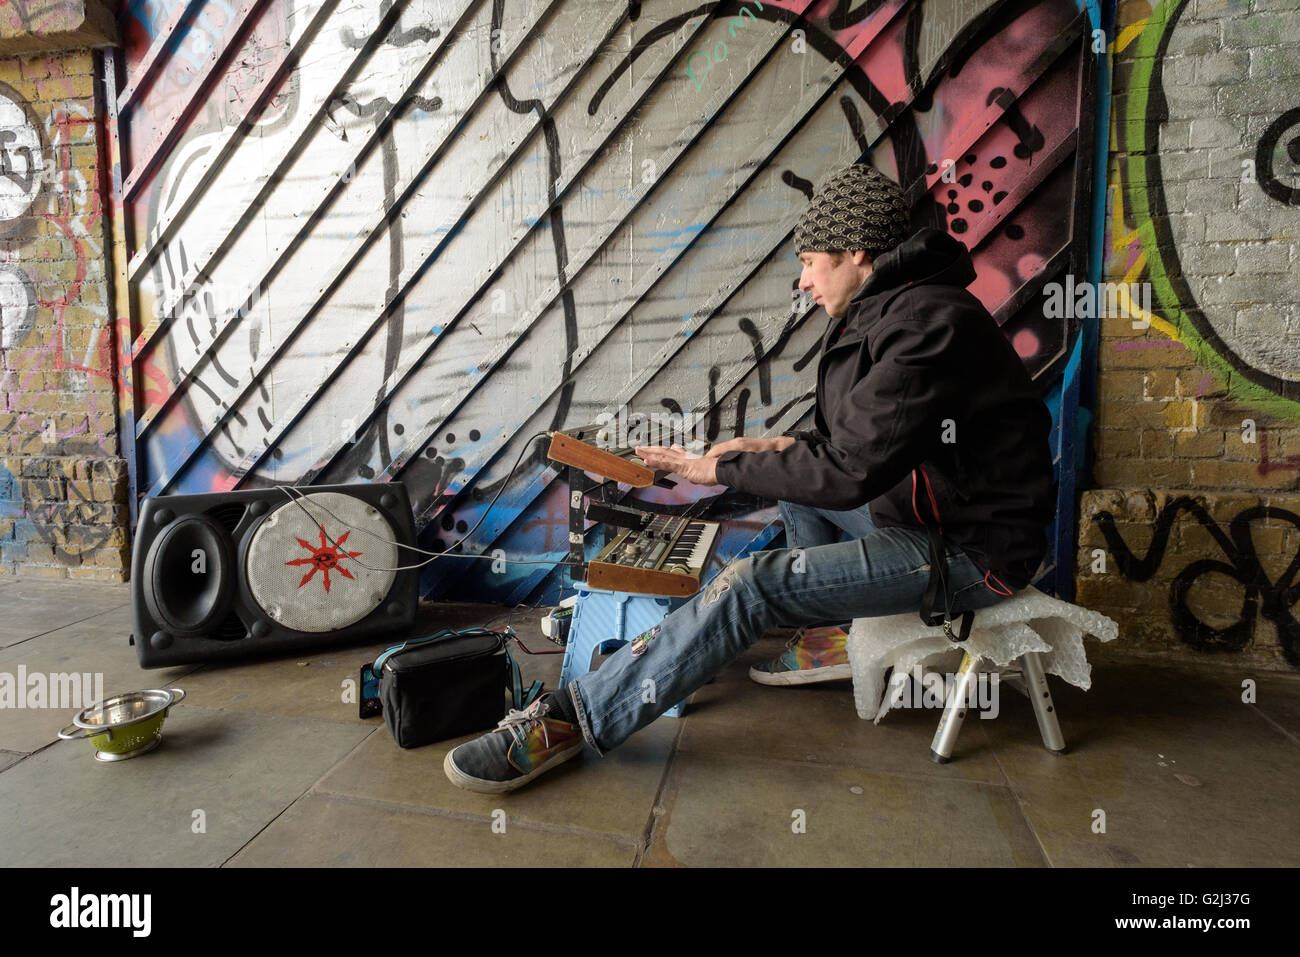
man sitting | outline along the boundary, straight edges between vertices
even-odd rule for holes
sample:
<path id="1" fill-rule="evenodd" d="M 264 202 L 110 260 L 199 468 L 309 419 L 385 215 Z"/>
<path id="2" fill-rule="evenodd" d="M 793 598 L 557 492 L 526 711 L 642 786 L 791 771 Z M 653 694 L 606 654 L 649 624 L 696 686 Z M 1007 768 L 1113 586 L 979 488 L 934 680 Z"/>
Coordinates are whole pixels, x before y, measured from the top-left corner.
<path id="1" fill-rule="evenodd" d="M 1055 496 L 1049 441 L 1051 420 L 1021 361 L 984 306 L 965 287 L 976 277 L 967 248 L 944 232 L 927 227 L 909 235 L 909 213 L 901 188 L 870 166 L 857 163 L 836 173 L 815 193 L 793 236 L 802 271 L 799 285 L 828 313 L 818 369 L 814 429 L 770 438 L 736 438 L 695 457 L 679 447 L 636 449 L 643 461 L 701 486 L 724 485 L 780 502 L 790 547 L 761 551 L 727 565 L 700 593 L 606 659 L 600 668 L 508 715 L 499 728 L 448 752 L 443 768 L 454 785 L 488 794 L 513 790 L 588 748 L 600 756 L 699 688 L 770 629 L 921 610 L 932 573 L 941 585 L 946 617 L 993 604 L 1031 581 L 1044 555 Z M 750 671 L 756 681 L 787 684 L 847 675 L 843 639 L 805 631 L 784 656 Z"/>

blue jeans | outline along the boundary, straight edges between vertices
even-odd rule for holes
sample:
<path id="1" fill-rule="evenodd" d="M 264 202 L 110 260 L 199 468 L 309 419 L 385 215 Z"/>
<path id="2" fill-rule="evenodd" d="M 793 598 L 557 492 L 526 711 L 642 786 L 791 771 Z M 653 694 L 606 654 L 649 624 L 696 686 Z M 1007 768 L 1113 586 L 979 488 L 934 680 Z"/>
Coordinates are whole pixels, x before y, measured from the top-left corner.
<path id="1" fill-rule="evenodd" d="M 576 678 L 568 685 L 586 743 L 596 753 L 602 755 L 701 687 L 770 629 L 918 611 L 929 579 L 928 539 L 921 529 L 874 526 L 866 505 L 849 511 L 831 511 L 781 502 L 780 508 L 790 547 L 760 551 L 731 563 L 688 602 L 667 615 L 660 624 L 615 651 L 597 670 Z M 984 573 L 956 546 L 947 547 L 949 585 L 953 595 L 953 613 L 987 607 L 1003 597 L 984 584 Z"/>

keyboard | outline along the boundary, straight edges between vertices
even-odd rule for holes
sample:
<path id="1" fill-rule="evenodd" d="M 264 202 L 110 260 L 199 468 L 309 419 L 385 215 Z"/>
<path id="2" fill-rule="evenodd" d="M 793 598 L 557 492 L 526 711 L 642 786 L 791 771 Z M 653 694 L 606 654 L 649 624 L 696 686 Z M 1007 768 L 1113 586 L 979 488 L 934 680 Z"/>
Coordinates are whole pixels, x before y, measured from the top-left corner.
<path id="1" fill-rule="evenodd" d="M 588 564 L 587 583 L 594 587 L 618 591 L 669 596 L 690 596 L 699 590 L 701 574 L 710 557 L 717 538 L 719 523 L 676 516 L 647 513 L 649 520 L 641 529 L 624 529 Z"/>

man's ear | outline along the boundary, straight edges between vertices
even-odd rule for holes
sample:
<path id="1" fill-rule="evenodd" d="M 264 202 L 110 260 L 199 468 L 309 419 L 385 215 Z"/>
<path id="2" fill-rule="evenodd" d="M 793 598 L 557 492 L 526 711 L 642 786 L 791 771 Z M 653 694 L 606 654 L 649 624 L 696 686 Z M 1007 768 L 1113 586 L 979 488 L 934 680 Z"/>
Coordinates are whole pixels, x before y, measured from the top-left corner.
<path id="1" fill-rule="evenodd" d="M 868 265 L 872 263 L 872 257 L 865 250 L 855 250 L 850 253 L 853 263 L 858 266 Z"/>

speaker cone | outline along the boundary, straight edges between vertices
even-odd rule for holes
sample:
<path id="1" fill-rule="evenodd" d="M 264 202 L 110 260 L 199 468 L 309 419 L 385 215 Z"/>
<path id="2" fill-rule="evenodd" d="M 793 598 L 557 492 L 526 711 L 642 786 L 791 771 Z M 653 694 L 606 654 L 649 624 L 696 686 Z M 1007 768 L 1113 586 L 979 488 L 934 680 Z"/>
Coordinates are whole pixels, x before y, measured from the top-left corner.
<path id="1" fill-rule="evenodd" d="M 166 630 L 178 636 L 197 635 L 218 625 L 229 610 L 233 596 L 234 555 L 227 532 L 207 515 L 188 515 L 173 521 L 152 545 L 146 558 L 144 573 L 144 597 L 150 611 Z"/>

